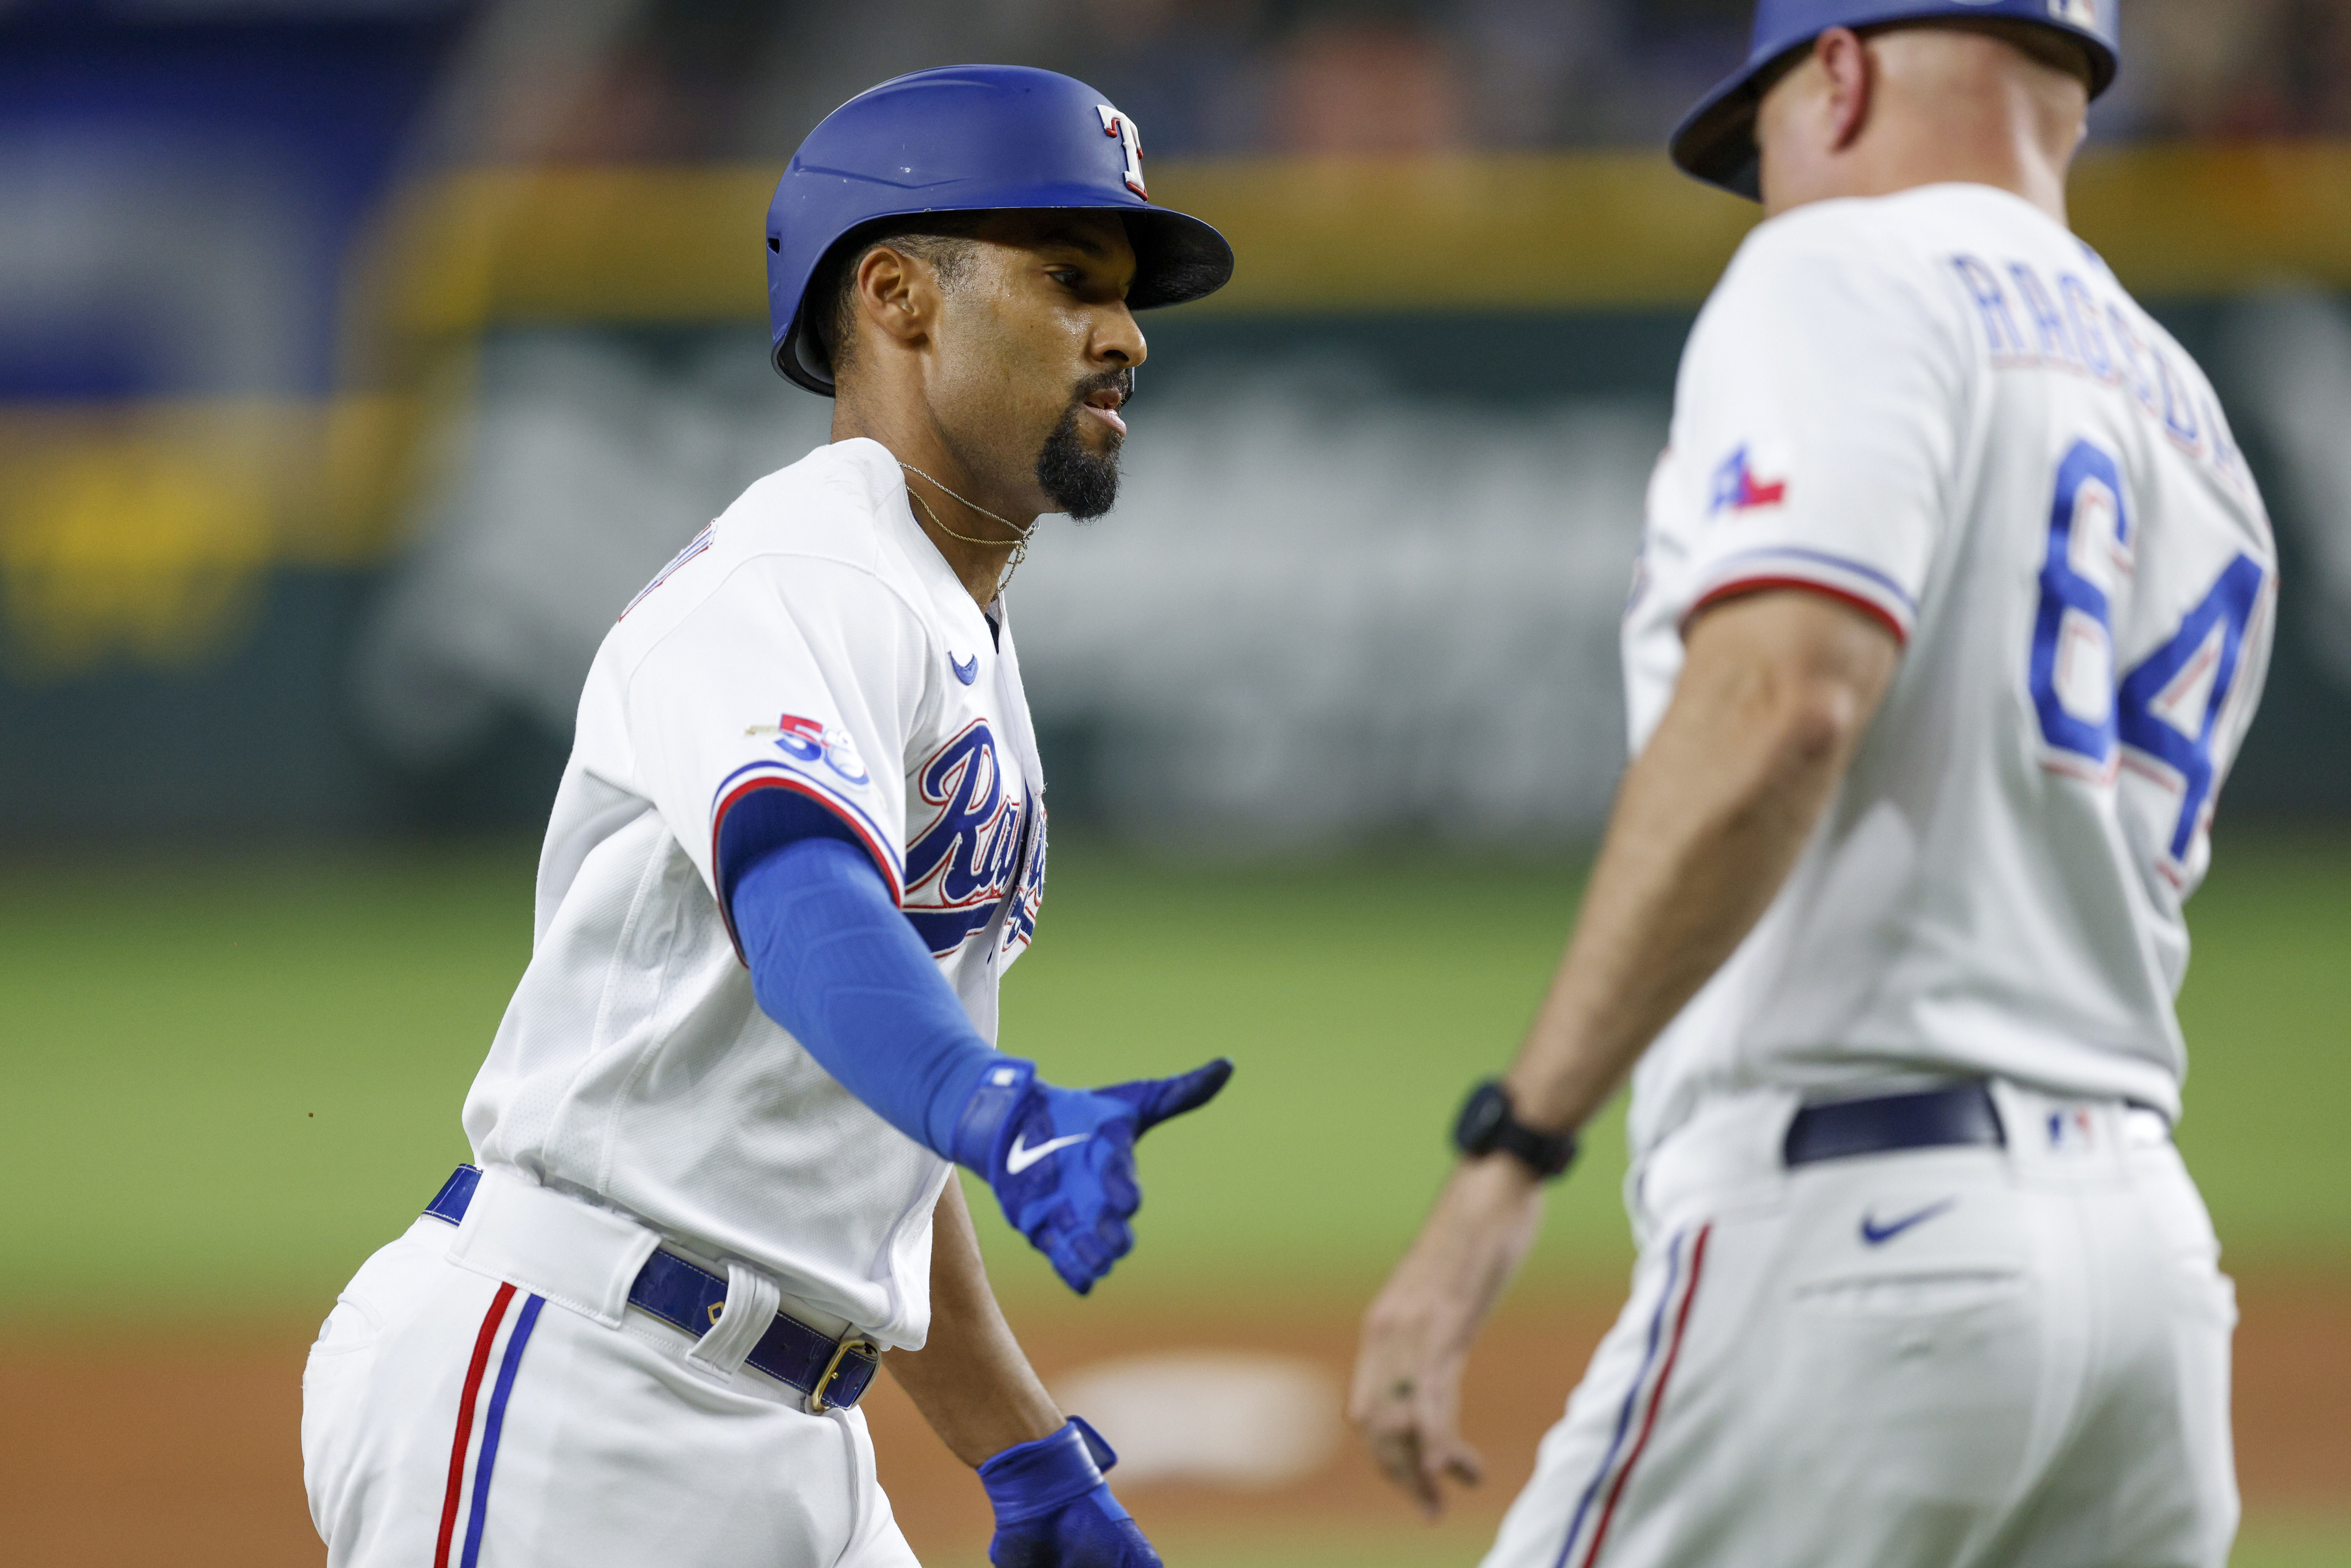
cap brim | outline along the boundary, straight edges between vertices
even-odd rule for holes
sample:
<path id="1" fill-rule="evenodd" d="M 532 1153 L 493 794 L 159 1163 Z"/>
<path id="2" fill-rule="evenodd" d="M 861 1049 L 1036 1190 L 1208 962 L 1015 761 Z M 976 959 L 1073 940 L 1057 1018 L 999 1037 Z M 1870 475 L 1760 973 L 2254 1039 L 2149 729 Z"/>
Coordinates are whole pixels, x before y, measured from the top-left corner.
<path id="1" fill-rule="evenodd" d="M 1217 229 L 1202 220 L 1167 209 L 1093 202 L 1058 205 L 1046 202 L 1019 208 L 934 206 L 921 211 L 1061 210 L 1109 212 L 1123 217 L 1136 256 L 1136 274 L 1125 299 L 1130 309 L 1138 310 L 1194 301 L 1225 286 L 1233 273 L 1236 258 L 1229 244 Z M 836 392 L 830 366 L 805 325 L 805 302 L 774 353 L 775 369 L 797 385 L 828 397 Z M 858 238 L 854 230 L 837 244 L 850 244 Z"/>
<path id="2" fill-rule="evenodd" d="M 1137 256 L 1137 272 L 1126 299 L 1131 310 L 1189 302 L 1221 288 L 1232 277 L 1236 259 L 1229 244 L 1213 225 L 1186 214 L 1164 208 L 1111 208 L 1123 215 Z"/>
<path id="3" fill-rule="evenodd" d="M 1760 201 L 1760 152 L 1752 133 L 1761 94 L 1757 86 L 1776 63 L 1776 59 L 1744 68 L 1715 87 L 1687 114 L 1672 133 L 1668 145 L 1672 162 L 1688 174 L 1752 201 Z"/>

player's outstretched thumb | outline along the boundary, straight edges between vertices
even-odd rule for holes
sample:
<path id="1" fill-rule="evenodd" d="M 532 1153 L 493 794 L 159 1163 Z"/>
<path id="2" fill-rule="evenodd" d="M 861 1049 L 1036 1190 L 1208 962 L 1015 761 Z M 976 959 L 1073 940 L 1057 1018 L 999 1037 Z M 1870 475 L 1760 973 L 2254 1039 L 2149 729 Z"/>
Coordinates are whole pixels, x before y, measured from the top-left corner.
<path id="1" fill-rule="evenodd" d="M 1218 1058 L 1190 1072 L 1167 1079 L 1141 1081 L 1099 1089 L 1094 1092 L 1125 1101 L 1136 1108 L 1135 1132 L 1138 1136 L 1161 1122 L 1204 1105 L 1219 1092 L 1232 1074 L 1233 1065 L 1228 1059 Z"/>

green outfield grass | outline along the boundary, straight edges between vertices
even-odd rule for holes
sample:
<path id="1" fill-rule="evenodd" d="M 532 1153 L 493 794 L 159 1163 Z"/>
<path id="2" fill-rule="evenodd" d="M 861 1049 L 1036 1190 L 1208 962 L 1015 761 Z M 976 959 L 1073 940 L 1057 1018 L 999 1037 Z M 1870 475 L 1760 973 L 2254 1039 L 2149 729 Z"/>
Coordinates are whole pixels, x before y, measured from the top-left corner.
<path id="1" fill-rule="evenodd" d="M 532 850 L 508 844 L 391 852 L 191 855 L 20 866 L 0 873 L 0 997 L 5 997 L 7 1091 L 0 1099 L 0 1177 L 17 1199 L 0 1207 L 0 1309 L 201 1312 L 268 1306 L 316 1311 L 371 1248 L 397 1232 L 464 1150 L 456 1110 L 528 951 Z M 1246 869 L 1176 864 L 1080 845 L 1058 849 L 1040 941 L 1007 983 L 1005 1043 L 1074 1082 L 1174 1071 L 1221 1051 L 1241 1063 L 1224 1102 L 1147 1141 L 1141 1249 L 1104 1288 L 1112 1296 L 1201 1289 L 1353 1291 L 1381 1271 L 1412 1228 L 1446 1163 L 1441 1127 L 1467 1082 L 1506 1060 L 1568 928 L 1579 883 L 1573 863 L 1489 864 L 1416 852 Z M 2217 873 L 2191 909 L 2199 950 L 2183 1009 L 2196 1061 L 2183 1138 L 2238 1266 L 2351 1269 L 2351 1162 L 2337 1124 L 2351 1081 L 2351 838 L 2224 841 Z M 1630 1258 L 1615 1191 L 1623 1148 L 1613 1117 L 1554 1204 L 1536 1273 L 1617 1279 Z M 1006 1290 L 1050 1290 L 1042 1265 L 991 1227 Z"/>
<path id="2" fill-rule="evenodd" d="M 0 1313 L 29 1324 L 54 1312 L 194 1317 L 318 1314 L 366 1251 L 398 1231 L 465 1149 L 456 1110 L 528 949 L 532 847 L 507 843 L 391 852 L 126 857 L 0 870 L 0 981 L 7 1084 L 0 1102 Z M 1040 941 L 1007 985 L 1005 1043 L 1074 1082 L 1176 1070 L 1221 1051 L 1242 1064 L 1225 1101 L 1146 1142 L 1141 1246 L 1099 1295 L 1352 1306 L 1409 1235 L 1446 1163 L 1441 1127 L 1467 1081 L 1505 1061 L 1553 962 L 1579 888 L 1574 864 L 1488 865 L 1417 853 L 1247 869 L 1186 866 L 1072 845 L 1058 850 Z M 2184 1138 L 2237 1268 L 2351 1270 L 2351 1164 L 2335 1124 L 2351 1087 L 2351 838 L 2224 843 L 2220 871 L 2191 910 L 2199 950 L 2183 1009 L 2196 1061 Z M 1245 1536 L 1224 1531 L 1164 1541 L 1170 1561 L 1199 1568 L 1459 1568 L 1482 1552 L 1484 1531 L 1458 1527 Z M 1531 1279 L 1611 1288 L 1630 1259 L 1615 1191 L 1624 1149 L 1614 1114 L 1556 1201 Z M 2319 1568 L 2351 1561 L 2343 1518 L 2254 1516 L 2233 1568 Z M 1058 1291 L 1040 1261 L 987 1220 L 999 1285 L 1013 1296 Z"/>

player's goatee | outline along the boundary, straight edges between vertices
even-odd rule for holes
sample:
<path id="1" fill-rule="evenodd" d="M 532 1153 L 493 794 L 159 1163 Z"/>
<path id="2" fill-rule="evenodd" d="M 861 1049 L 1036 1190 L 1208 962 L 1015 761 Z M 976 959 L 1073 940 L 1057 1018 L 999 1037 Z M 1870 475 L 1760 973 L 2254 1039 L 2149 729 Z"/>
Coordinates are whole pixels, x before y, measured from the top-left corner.
<path id="1" fill-rule="evenodd" d="M 1119 482 L 1119 456 L 1123 442 L 1114 436 L 1106 453 L 1090 451 L 1080 434 L 1080 423 L 1087 399 L 1098 392 L 1116 390 L 1123 404 L 1133 396 L 1134 372 L 1129 366 L 1085 379 L 1074 391 L 1063 417 L 1047 439 L 1040 454 L 1036 472 L 1041 488 L 1064 514 L 1079 521 L 1092 520 L 1107 513 L 1115 503 Z"/>

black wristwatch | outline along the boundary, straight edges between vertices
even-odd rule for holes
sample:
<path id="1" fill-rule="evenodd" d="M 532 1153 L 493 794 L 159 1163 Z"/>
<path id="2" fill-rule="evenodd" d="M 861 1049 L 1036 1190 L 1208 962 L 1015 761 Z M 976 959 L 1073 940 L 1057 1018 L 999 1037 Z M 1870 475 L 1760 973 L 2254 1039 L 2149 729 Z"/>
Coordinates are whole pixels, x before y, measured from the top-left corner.
<path id="1" fill-rule="evenodd" d="M 1480 1156 L 1496 1152 L 1510 1154 L 1545 1180 L 1559 1178 L 1569 1167 L 1577 1154 L 1578 1143 L 1572 1131 L 1546 1134 L 1515 1120 L 1509 1091 L 1499 1078 L 1479 1082 L 1465 1102 L 1453 1130 L 1454 1145 L 1465 1155 Z"/>

